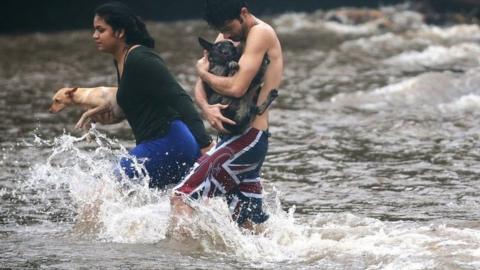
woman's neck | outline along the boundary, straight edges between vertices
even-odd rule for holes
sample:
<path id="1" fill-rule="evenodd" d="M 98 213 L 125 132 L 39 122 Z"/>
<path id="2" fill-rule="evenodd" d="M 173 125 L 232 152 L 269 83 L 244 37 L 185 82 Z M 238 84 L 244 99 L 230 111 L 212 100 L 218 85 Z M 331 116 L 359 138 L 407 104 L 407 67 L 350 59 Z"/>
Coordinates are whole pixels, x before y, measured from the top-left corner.
<path id="1" fill-rule="evenodd" d="M 124 44 L 122 44 L 113 54 L 117 67 L 120 78 L 121 77 L 123 73 L 125 60 L 126 58 L 130 47 L 128 45 Z"/>
<path id="2" fill-rule="evenodd" d="M 125 55 L 128 50 L 129 46 L 128 46 L 124 43 L 122 43 L 112 54 L 117 63 L 123 63 L 125 56 Z"/>

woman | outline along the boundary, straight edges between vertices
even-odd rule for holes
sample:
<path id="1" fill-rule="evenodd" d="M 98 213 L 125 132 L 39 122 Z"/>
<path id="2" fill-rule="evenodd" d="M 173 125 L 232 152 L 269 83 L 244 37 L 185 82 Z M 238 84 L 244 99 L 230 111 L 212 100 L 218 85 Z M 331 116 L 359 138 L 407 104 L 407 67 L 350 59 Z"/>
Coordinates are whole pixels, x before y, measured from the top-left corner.
<path id="1" fill-rule="evenodd" d="M 95 10 L 93 38 L 99 51 L 112 54 L 117 71 L 118 83 L 117 102 L 122 109 L 133 131 L 137 145 L 129 153 L 139 160 L 145 160 L 144 165 L 150 178 L 150 187 L 162 188 L 167 184 L 179 182 L 200 155 L 200 148 L 209 148 L 212 139 L 206 134 L 202 120 L 194 107 L 191 99 L 169 71 L 164 62 L 154 51 L 154 41 L 147 31 L 144 23 L 124 4 L 117 2 L 110 2 L 100 6 Z M 140 177 L 139 173 L 135 168 L 133 159 L 125 158 L 119 163 L 129 178 Z"/>

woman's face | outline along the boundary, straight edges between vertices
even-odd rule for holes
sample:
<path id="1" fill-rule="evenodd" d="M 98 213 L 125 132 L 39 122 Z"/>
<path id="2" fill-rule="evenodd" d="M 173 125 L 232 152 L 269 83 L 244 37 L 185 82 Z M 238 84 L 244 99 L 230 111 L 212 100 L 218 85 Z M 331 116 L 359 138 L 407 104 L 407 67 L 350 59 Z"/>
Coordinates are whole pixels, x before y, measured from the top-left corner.
<path id="1" fill-rule="evenodd" d="M 116 31 L 114 32 L 111 26 L 107 24 L 103 18 L 97 15 L 95 15 L 93 23 L 94 31 L 92 36 L 96 44 L 98 50 L 102 52 L 111 53 L 113 54 L 120 46 L 124 41 L 123 36 L 123 31 Z"/>

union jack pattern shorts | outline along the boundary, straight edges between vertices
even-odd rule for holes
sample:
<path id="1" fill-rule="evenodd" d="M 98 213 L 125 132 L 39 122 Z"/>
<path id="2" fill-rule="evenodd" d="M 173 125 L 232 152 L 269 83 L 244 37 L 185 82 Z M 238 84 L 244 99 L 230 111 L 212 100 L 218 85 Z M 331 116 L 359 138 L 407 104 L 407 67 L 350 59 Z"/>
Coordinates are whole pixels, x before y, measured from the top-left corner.
<path id="1" fill-rule="evenodd" d="M 241 135 L 229 136 L 224 136 L 217 145 L 198 160 L 190 172 L 179 185 L 174 188 L 174 193 L 195 200 L 202 198 L 209 198 L 217 196 L 223 196 L 226 198 L 232 218 L 240 225 L 246 221 L 250 221 L 254 223 L 262 223 L 268 219 L 268 215 L 263 212 L 262 205 L 262 186 L 260 178 L 260 171 L 266 155 L 268 147 L 268 132 L 262 131 L 254 128 L 250 128 Z"/>

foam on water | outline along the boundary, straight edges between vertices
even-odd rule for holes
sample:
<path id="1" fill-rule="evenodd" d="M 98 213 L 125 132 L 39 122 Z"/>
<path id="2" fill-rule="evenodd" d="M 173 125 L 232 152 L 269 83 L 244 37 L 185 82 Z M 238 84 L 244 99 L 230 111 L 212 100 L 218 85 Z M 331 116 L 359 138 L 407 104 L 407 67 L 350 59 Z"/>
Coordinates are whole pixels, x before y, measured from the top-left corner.
<path id="1" fill-rule="evenodd" d="M 281 34 L 295 33 L 297 31 L 322 30 L 328 32 L 334 32 L 341 35 L 364 35 L 371 34 L 377 31 L 379 27 L 378 23 L 374 22 L 358 25 L 351 25 L 328 21 L 325 20 L 323 13 L 317 12 L 312 14 L 300 13 L 286 13 L 276 18 L 273 23 L 274 23 L 276 31 Z"/>
<path id="2" fill-rule="evenodd" d="M 454 249 L 456 261 L 451 265 L 473 267 L 471 257 L 480 258 L 480 230 L 474 228 L 464 229 L 439 223 L 425 224 L 418 222 L 386 222 L 349 213 L 328 213 L 311 216 L 296 215 L 293 207 L 285 213 L 281 206 L 279 192 L 273 187 L 267 187 L 266 207 L 271 216 L 264 227 L 264 231 L 257 235 L 240 229 L 229 218 L 229 212 L 225 203 L 219 198 L 195 204 L 196 211 L 192 217 L 181 221 L 188 234 L 169 224 L 170 218 L 169 192 L 148 189 L 148 177 L 137 179 L 133 182 L 119 181 L 112 170 L 120 156 L 125 156 L 127 152 L 120 144 L 95 130 L 89 133 L 96 138 L 93 142 L 85 143 L 86 136 L 79 138 L 68 135 L 63 135 L 51 141 L 36 138 L 32 145 L 32 149 L 50 147 L 50 152 L 44 163 L 35 164 L 31 169 L 31 175 L 21 189 L 33 191 L 40 205 L 48 204 L 55 208 L 66 207 L 75 218 L 71 229 L 73 233 L 103 241 L 117 243 L 154 243 L 165 241 L 183 243 L 184 249 L 220 255 L 235 255 L 237 259 L 257 267 L 269 267 L 278 263 L 290 264 L 301 263 L 331 269 L 347 266 L 352 269 L 435 269 L 437 264 L 445 264 Z M 100 207 L 93 217 L 84 212 L 92 210 L 94 206 Z M 140 161 L 138 168 L 143 168 Z"/>
<path id="3" fill-rule="evenodd" d="M 346 9 L 337 9 L 327 12 L 318 11 L 310 14 L 302 13 L 288 13 L 280 15 L 273 20 L 273 24 L 278 32 L 282 34 L 294 33 L 298 31 L 303 31 L 314 30 L 315 32 L 321 30 L 334 33 L 339 35 L 352 36 L 362 36 L 372 34 L 379 32 L 384 32 L 386 22 L 382 19 L 373 19 L 359 24 L 341 23 L 329 20 L 332 15 L 337 12 L 342 12 Z M 388 27 L 395 30 L 414 29 L 419 29 L 424 25 L 423 20 L 423 16 L 419 13 L 407 10 L 405 6 L 396 6 L 398 7 L 382 8 L 381 10 L 389 19 Z"/>
<path id="4" fill-rule="evenodd" d="M 478 56 L 480 53 L 480 46 L 472 43 L 462 43 L 451 47 L 435 46 L 431 46 L 423 51 L 408 51 L 387 59 L 384 62 L 385 64 L 398 67 L 405 68 L 433 67 L 454 64 L 460 62 L 477 66 L 480 59 Z"/>
<path id="5" fill-rule="evenodd" d="M 227 218 L 219 219 L 212 219 L 211 213 L 203 212 L 199 217 L 193 230 L 197 233 L 196 237 L 201 239 L 202 250 L 215 253 L 228 254 L 234 253 L 239 259 L 254 262 L 262 262 L 264 267 L 272 263 L 303 263 L 320 266 L 340 264 L 351 269 L 437 269 L 438 264 L 443 264 L 450 259 L 453 250 L 458 250 L 455 252 L 456 262 L 451 265 L 466 265 L 476 251 L 479 246 L 480 231 L 471 229 L 460 229 L 440 224 L 429 224 L 421 225 L 417 223 L 399 222 L 384 222 L 374 219 L 356 216 L 348 213 L 340 214 L 319 214 L 314 217 L 299 219 L 294 217 L 293 212 L 283 215 L 274 215 L 267 225 L 266 231 L 261 235 L 245 235 L 236 230 L 235 226 L 224 222 Z"/>
<path id="6" fill-rule="evenodd" d="M 344 42 L 340 45 L 340 50 L 345 52 L 356 51 L 360 51 L 361 53 L 373 56 L 378 56 L 380 57 L 391 52 L 400 52 L 410 47 L 415 48 L 421 45 L 428 45 L 428 41 L 416 39 L 409 38 L 399 35 L 392 33 L 383 34 L 360 38 L 352 40 L 348 40 Z"/>
<path id="7" fill-rule="evenodd" d="M 351 106 L 361 108 L 367 110 L 377 110 L 386 109 L 390 107 L 396 108 L 400 106 L 417 106 L 419 107 L 437 104 L 447 99 L 451 93 L 447 91 L 453 88 L 451 81 L 451 75 L 447 74 L 433 73 L 427 73 L 414 78 L 403 81 L 380 88 L 374 90 L 369 92 L 359 91 L 352 94 L 340 94 L 332 97 L 331 102 L 344 106 Z"/>
<path id="8" fill-rule="evenodd" d="M 435 64 L 441 64 L 453 62 L 456 60 L 461 61 L 467 60 L 469 64 L 473 58 L 476 62 L 478 58 L 478 46 L 477 44 L 480 39 L 480 28 L 476 25 L 459 25 L 441 28 L 436 26 L 426 25 L 422 25 L 422 27 L 402 32 L 392 32 L 376 34 L 371 36 L 345 41 L 340 45 L 340 49 L 345 52 L 355 51 L 359 51 L 363 54 L 378 57 L 387 57 L 382 61 L 393 66 L 397 64 L 401 65 L 412 64 L 430 64 L 430 60 Z"/>
<path id="9" fill-rule="evenodd" d="M 437 41 L 449 42 L 453 42 L 455 43 L 459 42 L 478 41 L 480 38 L 480 27 L 477 25 L 453 25 L 455 26 L 447 27 L 429 26 L 425 26 L 418 30 L 415 34 L 419 36 Z"/>
<path id="10" fill-rule="evenodd" d="M 408 107 L 416 109 L 439 109 L 443 111 L 456 108 L 469 109 L 475 108 L 477 103 L 477 96 L 480 95 L 479 89 L 480 85 L 480 78 L 477 67 L 462 74 L 458 74 L 450 72 L 435 72 L 423 73 L 417 76 L 370 91 L 360 91 L 349 94 L 338 94 L 331 98 L 331 102 L 338 105 L 355 107 L 367 110 L 382 110 L 391 108 Z"/>
<path id="11" fill-rule="evenodd" d="M 480 95 L 474 94 L 469 94 L 459 98 L 459 99 L 452 102 L 451 103 L 441 104 L 438 105 L 439 109 L 444 112 L 455 111 L 470 111 L 474 112 L 479 110 L 480 108 Z"/>

